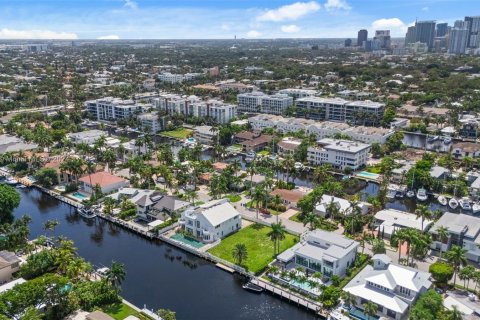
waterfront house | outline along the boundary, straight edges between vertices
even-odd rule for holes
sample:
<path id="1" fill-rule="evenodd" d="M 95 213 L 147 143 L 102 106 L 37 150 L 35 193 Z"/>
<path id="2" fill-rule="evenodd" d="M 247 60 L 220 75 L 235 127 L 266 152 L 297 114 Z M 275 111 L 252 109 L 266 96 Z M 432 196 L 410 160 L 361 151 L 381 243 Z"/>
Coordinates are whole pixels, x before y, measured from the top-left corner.
<path id="1" fill-rule="evenodd" d="M 129 181 L 120 177 L 114 175 L 108 172 L 100 171 L 83 177 L 79 179 L 80 187 L 81 190 L 91 195 L 96 185 L 100 185 L 99 186 L 103 194 L 111 193 L 129 185 Z"/>
<path id="2" fill-rule="evenodd" d="M 5 134 L 1 134 L 0 137 L 0 154 L 2 154 L 10 152 L 15 152 L 22 151 L 33 150 L 38 148 L 38 145 L 34 143 L 28 143 L 23 140 L 22 139 L 12 135 Z"/>
<path id="3" fill-rule="evenodd" d="M 423 232 L 427 230 L 434 221 L 426 219 L 423 222 L 423 230 L 422 227 L 422 219 L 414 214 L 394 209 L 385 209 L 380 211 L 375 214 L 375 218 L 374 225 L 376 229 L 382 236 L 384 238 L 390 239 L 391 235 L 396 231 L 403 228 L 412 228 Z"/>
<path id="4" fill-rule="evenodd" d="M 368 265 L 345 286 L 344 291 L 348 292 L 356 298 L 355 304 L 357 308 L 363 309 L 363 305 L 370 301 L 378 306 L 377 316 L 398 320 L 405 318 L 410 308 L 419 296 L 430 288 L 432 284 L 429 280 L 430 274 L 413 268 L 393 264 L 388 256 L 384 254 L 377 254 L 372 257 L 373 265 Z"/>
<path id="5" fill-rule="evenodd" d="M 241 227 L 241 215 L 232 205 L 227 199 L 222 199 L 218 200 L 214 200 L 199 206 L 185 210 L 181 215 L 180 223 L 183 229 L 191 234 L 198 239 L 204 242 L 213 242 L 223 238 L 228 235 L 239 230 Z"/>
<path id="6" fill-rule="evenodd" d="M 460 246 L 467 250 L 466 257 L 470 260 L 476 262 L 480 262 L 480 249 L 478 246 L 480 243 L 480 218 L 469 215 L 446 212 L 433 226 L 430 231 L 433 236 L 433 242 L 431 246 L 432 249 L 447 251 L 454 245 Z M 448 228 L 449 235 L 447 240 L 441 239 L 437 236 L 437 230 L 442 226 Z"/>
<path id="7" fill-rule="evenodd" d="M 468 157 L 475 158 L 480 156 L 480 149 L 479 149 L 477 144 L 472 142 L 459 142 L 453 144 L 451 152 L 455 159 L 463 159 L 464 157 Z"/>
<path id="8" fill-rule="evenodd" d="M 329 206 L 333 203 L 337 207 L 339 214 L 347 216 L 351 214 L 353 209 L 351 202 L 345 199 L 329 195 L 322 195 L 321 200 L 316 205 L 313 211 L 316 214 L 323 217 L 327 217 L 331 214 L 329 211 Z M 362 215 L 363 214 L 367 214 L 371 205 L 365 202 L 358 202 L 357 205 Z"/>
<path id="9" fill-rule="evenodd" d="M 15 254 L 15 253 L 7 251 L 0 251 L 0 283 L 4 283 L 9 281 L 13 278 L 12 274 L 18 271 L 20 266 L 20 260 Z"/>
<path id="10" fill-rule="evenodd" d="M 138 215 L 143 218 L 147 218 L 147 215 L 153 207 L 164 195 L 158 191 L 145 189 L 128 188 L 120 188 L 116 193 L 109 195 L 109 197 L 119 202 L 125 197 L 129 199 L 132 203 L 136 205 Z"/>
<path id="11" fill-rule="evenodd" d="M 164 220 L 165 214 L 172 215 L 180 212 L 190 206 L 190 202 L 181 199 L 175 196 L 168 195 L 164 195 L 153 205 L 152 210 L 148 211 L 146 216 L 149 220 L 158 219 Z"/>
<path id="12" fill-rule="evenodd" d="M 273 198 L 277 195 L 279 195 L 283 201 L 284 205 L 288 207 L 289 208 L 296 208 L 297 206 L 298 201 L 300 201 L 306 194 L 306 193 L 299 190 L 278 189 L 274 189 L 270 194 Z"/>
<path id="13" fill-rule="evenodd" d="M 284 137 L 277 145 L 278 149 L 277 152 L 280 157 L 285 157 L 288 155 L 293 155 L 295 152 L 299 147 L 302 142 L 302 140 L 290 137 Z"/>
<path id="14" fill-rule="evenodd" d="M 359 243 L 342 235 L 317 229 L 306 234 L 300 243 L 297 244 L 278 255 L 277 259 L 287 268 L 293 268 L 297 266 L 303 267 L 312 272 L 320 272 L 325 276 L 331 277 L 333 275 L 344 276 L 348 268 L 352 266 L 356 258 Z"/>

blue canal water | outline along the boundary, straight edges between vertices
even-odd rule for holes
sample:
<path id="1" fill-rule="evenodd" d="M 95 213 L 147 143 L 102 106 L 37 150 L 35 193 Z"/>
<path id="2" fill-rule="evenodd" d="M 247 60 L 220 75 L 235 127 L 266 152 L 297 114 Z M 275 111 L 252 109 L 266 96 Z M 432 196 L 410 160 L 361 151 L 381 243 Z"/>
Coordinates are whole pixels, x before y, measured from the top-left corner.
<path id="1" fill-rule="evenodd" d="M 265 293 L 258 295 L 245 291 L 241 286 L 243 280 L 217 268 L 213 264 L 161 242 L 153 242 L 99 218 L 87 220 L 76 214 L 71 207 L 35 189 L 18 189 L 22 200 L 20 206 L 13 212 L 17 218 L 25 214 L 32 217 L 31 230 L 31 239 L 44 234 L 43 225 L 47 220 L 56 219 L 60 222 L 54 232 L 55 236 L 64 236 L 74 241 L 80 255 L 97 267 L 108 266 L 114 260 L 124 264 L 127 274 L 126 279 L 122 285 L 122 296 L 139 307 L 146 305 L 149 309 L 167 308 L 177 312 L 177 319 L 219 319 L 223 320 L 246 319 L 301 319 L 317 319 L 312 313 Z"/>

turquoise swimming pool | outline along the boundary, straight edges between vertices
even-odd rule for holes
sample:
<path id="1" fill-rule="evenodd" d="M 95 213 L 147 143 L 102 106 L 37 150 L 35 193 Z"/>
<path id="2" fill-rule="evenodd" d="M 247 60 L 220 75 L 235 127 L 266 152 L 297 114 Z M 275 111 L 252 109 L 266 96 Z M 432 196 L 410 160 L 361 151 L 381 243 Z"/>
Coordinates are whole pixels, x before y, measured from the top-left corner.
<path id="1" fill-rule="evenodd" d="M 192 238 L 184 236 L 183 234 L 179 233 L 178 233 L 174 235 L 170 237 L 170 238 L 181 242 L 194 247 L 198 249 L 199 248 L 203 247 L 205 244 Z"/>
<path id="2" fill-rule="evenodd" d="M 365 171 L 362 171 L 356 174 L 358 176 L 367 178 L 372 179 L 374 180 L 379 178 L 379 174 L 377 174 Z"/>
<path id="3" fill-rule="evenodd" d="M 80 200 L 88 199 L 86 198 L 88 197 L 78 192 L 76 192 L 72 194 L 72 196 Z"/>

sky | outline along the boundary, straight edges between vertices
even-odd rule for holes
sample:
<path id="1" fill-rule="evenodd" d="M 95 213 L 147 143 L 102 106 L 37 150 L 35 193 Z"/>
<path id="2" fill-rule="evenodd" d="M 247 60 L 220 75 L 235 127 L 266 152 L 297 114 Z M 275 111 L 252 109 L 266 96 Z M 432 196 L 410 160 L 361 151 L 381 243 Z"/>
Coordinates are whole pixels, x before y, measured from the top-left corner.
<path id="1" fill-rule="evenodd" d="M 467 15 L 480 15 L 479 0 L 289 0 L 113 0 L 0 0 L 0 39 L 217 39 L 252 38 L 355 38 L 359 29 L 367 29 L 370 36 L 376 29 L 390 29 L 393 37 L 403 37 L 408 26 L 413 24 L 416 20 L 434 20 L 452 24 L 456 20 L 462 19 Z"/>

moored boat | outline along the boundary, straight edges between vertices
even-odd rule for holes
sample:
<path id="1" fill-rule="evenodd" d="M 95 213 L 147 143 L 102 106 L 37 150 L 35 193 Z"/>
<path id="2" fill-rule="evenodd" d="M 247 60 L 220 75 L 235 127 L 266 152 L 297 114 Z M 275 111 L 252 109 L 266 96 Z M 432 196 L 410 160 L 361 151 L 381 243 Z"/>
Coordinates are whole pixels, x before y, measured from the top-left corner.
<path id="1" fill-rule="evenodd" d="M 480 203 L 478 202 L 474 203 L 473 203 L 472 207 L 472 211 L 474 214 L 480 212 Z"/>
<path id="2" fill-rule="evenodd" d="M 398 186 L 394 184 L 389 184 L 387 188 L 387 193 L 386 197 L 390 200 L 393 200 L 397 194 Z"/>
<path id="3" fill-rule="evenodd" d="M 415 195 L 415 191 L 411 190 L 408 190 L 406 194 L 407 197 L 409 198 L 413 198 Z"/>
<path id="4" fill-rule="evenodd" d="M 249 282 L 245 284 L 242 287 L 247 290 L 257 293 L 259 293 L 263 292 L 263 288 L 257 285 L 252 283 L 253 282 Z"/>
<path id="5" fill-rule="evenodd" d="M 446 206 L 448 203 L 448 201 L 446 197 L 442 195 L 439 195 L 437 199 L 440 204 L 444 206 Z"/>
<path id="6" fill-rule="evenodd" d="M 13 185 L 15 185 L 19 182 L 16 179 L 11 176 L 8 176 L 5 181 L 6 184 Z"/>
<path id="7" fill-rule="evenodd" d="M 98 215 L 95 212 L 90 209 L 86 208 L 77 208 L 77 212 L 83 217 L 89 219 L 95 218 Z"/>
<path id="8" fill-rule="evenodd" d="M 428 198 L 428 196 L 425 189 L 424 188 L 420 188 L 419 190 L 418 188 L 417 195 L 417 199 L 420 201 L 426 201 Z"/>
<path id="9" fill-rule="evenodd" d="M 459 200 L 459 203 L 462 209 L 468 211 L 472 210 L 472 207 L 470 203 L 470 199 L 468 197 L 464 197 Z"/>
<path id="10" fill-rule="evenodd" d="M 451 209 L 455 209 L 457 208 L 459 204 L 457 200 L 455 198 L 451 198 L 449 201 L 449 206 Z"/>

